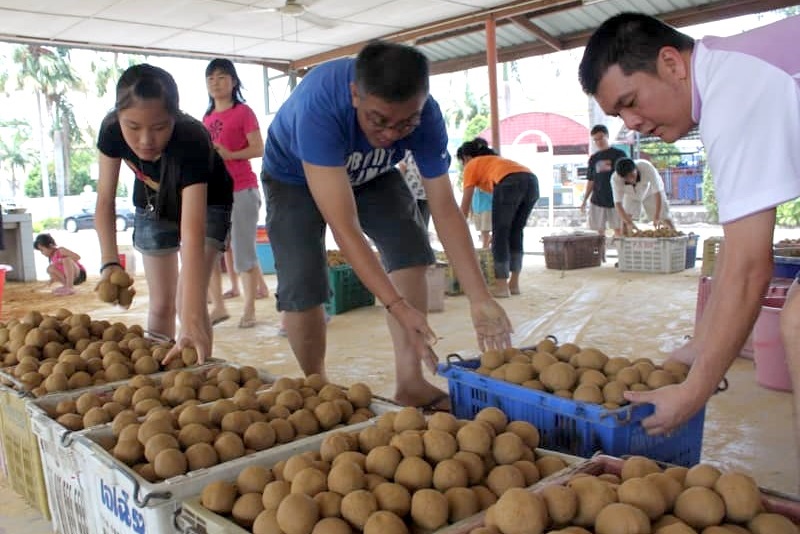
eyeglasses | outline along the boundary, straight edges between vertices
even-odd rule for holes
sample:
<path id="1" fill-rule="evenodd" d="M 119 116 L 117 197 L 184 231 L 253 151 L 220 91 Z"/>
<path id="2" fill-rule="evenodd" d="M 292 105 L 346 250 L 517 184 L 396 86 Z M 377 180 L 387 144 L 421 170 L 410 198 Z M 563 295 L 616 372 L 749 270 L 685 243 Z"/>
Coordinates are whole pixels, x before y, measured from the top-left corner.
<path id="1" fill-rule="evenodd" d="M 417 128 L 420 124 L 419 119 L 408 119 L 395 123 L 397 124 L 390 125 L 385 117 L 373 112 L 367 112 L 365 116 L 370 126 L 377 130 L 383 131 L 386 130 L 391 130 L 401 135 L 407 135 Z"/>

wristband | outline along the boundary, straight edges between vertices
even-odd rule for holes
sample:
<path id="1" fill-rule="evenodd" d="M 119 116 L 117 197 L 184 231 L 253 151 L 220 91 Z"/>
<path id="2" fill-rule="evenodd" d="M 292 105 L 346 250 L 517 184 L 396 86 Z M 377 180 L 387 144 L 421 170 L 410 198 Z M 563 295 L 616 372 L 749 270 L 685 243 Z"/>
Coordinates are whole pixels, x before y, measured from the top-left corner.
<path id="1" fill-rule="evenodd" d="M 385 305 L 385 309 L 389 312 L 391 313 L 391 308 L 401 302 L 404 301 L 404 297 L 400 296 L 400 297 Z"/>
<path id="2" fill-rule="evenodd" d="M 103 271 L 107 268 L 113 266 L 117 266 L 122 267 L 120 263 L 117 261 L 109 261 L 111 262 L 107 262 L 102 265 L 99 272 L 102 274 Z"/>

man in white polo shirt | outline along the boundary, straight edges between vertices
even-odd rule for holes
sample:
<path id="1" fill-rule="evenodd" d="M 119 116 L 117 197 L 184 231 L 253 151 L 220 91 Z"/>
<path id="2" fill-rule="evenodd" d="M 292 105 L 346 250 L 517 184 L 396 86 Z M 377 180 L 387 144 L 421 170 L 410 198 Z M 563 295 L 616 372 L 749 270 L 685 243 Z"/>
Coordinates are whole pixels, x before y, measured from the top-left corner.
<path id="1" fill-rule="evenodd" d="M 727 250 L 718 257 L 715 267 L 714 286 L 705 312 L 692 340 L 672 354 L 672 358 L 692 363 L 686 381 L 649 392 L 626 392 L 627 401 L 653 403 L 656 412 L 641 423 L 652 434 L 666 434 L 688 420 L 706 404 L 741 349 L 761 309 L 761 299 L 772 277 L 774 229 L 777 205 L 800 197 L 800 56 L 797 52 L 800 18 L 796 16 L 728 37 L 707 37 L 697 40 L 650 16 L 638 13 L 623 13 L 606 20 L 589 39 L 578 72 L 584 91 L 594 97 L 606 114 L 621 117 L 629 128 L 673 143 L 697 125 L 708 156 Z M 781 314 L 781 331 L 794 390 L 795 433 L 800 452 L 800 291 L 795 280 Z"/>
<path id="2" fill-rule="evenodd" d="M 635 221 L 640 220 L 643 212 L 647 221 L 652 221 L 657 228 L 666 227 L 674 230 L 674 225 L 671 217 L 662 179 L 658 171 L 649 161 L 641 159 L 635 161 L 627 157 L 618 159 L 615 165 L 615 171 L 611 178 L 612 191 L 615 208 L 620 219 L 620 228 L 623 234 L 628 230 L 636 228 Z"/>

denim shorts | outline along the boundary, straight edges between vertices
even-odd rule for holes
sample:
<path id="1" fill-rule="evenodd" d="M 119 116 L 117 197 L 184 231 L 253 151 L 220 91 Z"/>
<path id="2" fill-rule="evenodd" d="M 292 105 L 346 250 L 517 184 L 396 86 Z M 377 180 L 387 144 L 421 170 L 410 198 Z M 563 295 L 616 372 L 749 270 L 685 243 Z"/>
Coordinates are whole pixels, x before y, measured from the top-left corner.
<path id="1" fill-rule="evenodd" d="M 324 303 L 331 297 L 328 281 L 325 236 L 326 224 L 307 186 L 284 183 L 262 173 L 262 179 L 267 200 L 267 216 L 266 223 L 274 256 L 278 282 L 276 299 L 278 311 L 302 311 Z M 374 241 L 386 272 L 412 267 L 428 265 L 434 263 L 434 255 L 430 246 L 428 233 L 414 199 L 400 173 L 394 169 L 353 189 L 359 220 L 365 234 Z"/>
<path id="2" fill-rule="evenodd" d="M 136 250 L 145 255 L 153 256 L 170 254 L 180 250 L 180 231 L 178 222 L 158 218 L 157 214 L 144 208 L 137 207 L 135 213 L 133 236 L 133 245 Z M 220 205 L 208 205 L 206 216 L 206 246 L 211 246 L 222 253 L 227 246 L 230 234 L 231 220 L 231 207 Z"/>

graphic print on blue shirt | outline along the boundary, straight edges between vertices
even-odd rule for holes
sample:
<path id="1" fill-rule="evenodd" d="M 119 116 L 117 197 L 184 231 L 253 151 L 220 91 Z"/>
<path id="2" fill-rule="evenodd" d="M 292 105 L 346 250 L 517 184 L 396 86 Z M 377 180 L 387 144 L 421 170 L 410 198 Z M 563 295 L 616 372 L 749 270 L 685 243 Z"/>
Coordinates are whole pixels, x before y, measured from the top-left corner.
<path id="1" fill-rule="evenodd" d="M 397 162 L 402 158 L 395 156 L 398 152 L 395 148 L 374 148 L 365 154 L 365 153 L 358 151 L 351 153 L 347 159 L 346 166 L 352 185 L 356 186 L 364 183 L 392 169 Z M 403 150 L 398 153 L 404 154 L 406 150 Z"/>
<path id="2" fill-rule="evenodd" d="M 353 185 L 360 185 L 389 170 L 403 158 L 406 149 L 412 151 L 423 176 L 433 178 L 447 173 L 451 161 L 447 149 L 447 134 L 440 108 L 432 97 L 427 98 L 420 117 L 420 125 L 409 135 L 387 148 L 373 148 L 359 126 L 350 88 L 355 76 L 355 60 L 348 58 L 325 63 L 314 68 L 297 87 L 279 110 L 269 128 L 262 165 L 265 172 L 278 181 L 299 184 L 306 183 L 302 162 L 325 167 L 345 167 Z"/>

